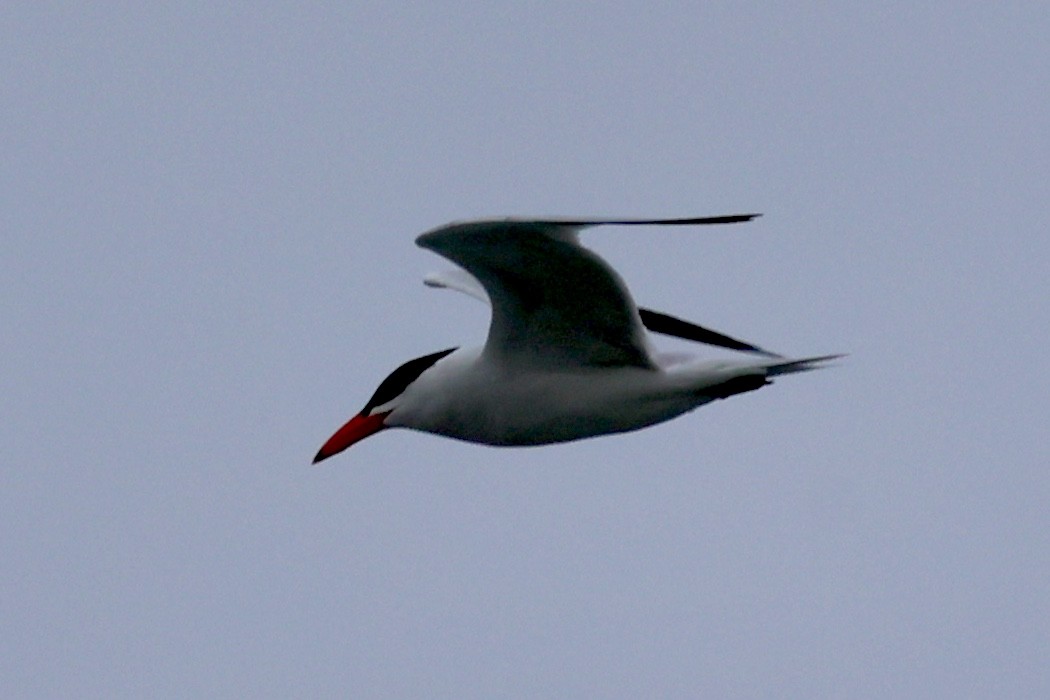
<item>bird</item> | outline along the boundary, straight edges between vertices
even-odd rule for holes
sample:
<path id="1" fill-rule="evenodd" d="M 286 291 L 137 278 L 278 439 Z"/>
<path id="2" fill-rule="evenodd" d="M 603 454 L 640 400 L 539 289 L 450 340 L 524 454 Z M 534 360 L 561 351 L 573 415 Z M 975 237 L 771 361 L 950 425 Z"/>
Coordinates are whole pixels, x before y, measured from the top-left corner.
<path id="1" fill-rule="evenodd" d="M 673 227 L 744 223 L 761 214 L 656 219 L 568 218 L 498 218 L 453 222 L 418 235 L 416 245 L 439 254 L 459 267 L 425 276 L 425 285 L 462 292 L 492 305 L 490 324 L 483 346 L 448 348 L 406 361 L 384 379 L 362 409 L 328 439 L 313 458 L 316 465 L 366 438 L 388 428 L 407 428 L 474 443 L 498 446 L 537 446 L 630 431 L 667 421 L 711 402 L 754 391 L 772 383 L 774 377 L 816 369 L 844 355 L 834 354 L 793 359 L 664 313 L 637 306 L 623 279 L 605 260 L 579 242 L 580 231 L 600 227 Z M 657 352 L 648 331 L 739 351 L 746 359 L 686 359 L 682 355 Z"/>

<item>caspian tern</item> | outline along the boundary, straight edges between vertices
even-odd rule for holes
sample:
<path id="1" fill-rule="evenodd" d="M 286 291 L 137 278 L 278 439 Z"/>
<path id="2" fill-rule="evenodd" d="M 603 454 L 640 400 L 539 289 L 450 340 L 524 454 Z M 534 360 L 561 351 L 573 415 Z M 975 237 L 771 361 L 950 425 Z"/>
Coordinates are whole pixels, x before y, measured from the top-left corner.
<path id="1" fill-rule="evenodd" d="M 388 427 L 404 427 L 477 443 L 505 446 L 541 445 L 634 430 L 665 421 L 710 402 L 764 387 L 774 376 L 816 369 L 841 354 L 791 359 L 662 313 L 638 308 L 621 278 L 603 259 L 578 243 L 580 230 L 603 225 L 640 226 L 723 224 L 750 221 L 758 214 L 677 219 L 538 219 L 491 219 L 448 224 L 420 235 L 415 242 L 463 268 L 425 277 L 429 286 L 454 289 L 491 303 L 492 317 L 484 346 L 446 349 L 404 362 L 383 381 L 361 411 L 334 434 L 314 457 L 315 464 Z M 739 350 L 761 359 L 688 361 L 654 352 L 644 330 Z"/>

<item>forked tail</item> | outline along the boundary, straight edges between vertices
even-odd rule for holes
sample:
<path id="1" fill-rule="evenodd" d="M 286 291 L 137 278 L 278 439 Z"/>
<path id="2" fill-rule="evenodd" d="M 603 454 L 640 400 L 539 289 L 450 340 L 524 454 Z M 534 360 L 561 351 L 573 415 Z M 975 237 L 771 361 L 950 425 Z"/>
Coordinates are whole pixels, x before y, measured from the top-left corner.
<path id="1" fill-rule="evenodd" d="M 826 363 L 847 356 L 844 354 L 829 355 L 813 357 L 766 365 L 766 376 L 770 377 L 785 374 L 796 373 L 818 369 L 826 367 Z"/>

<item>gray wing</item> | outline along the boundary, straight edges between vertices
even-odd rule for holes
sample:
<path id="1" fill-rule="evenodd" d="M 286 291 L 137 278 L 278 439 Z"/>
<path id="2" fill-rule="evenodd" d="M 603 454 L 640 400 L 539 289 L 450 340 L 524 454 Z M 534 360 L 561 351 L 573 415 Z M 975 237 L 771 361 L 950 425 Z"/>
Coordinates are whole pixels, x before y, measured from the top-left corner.
<path id="1" fill-rule="evenodd" d="M 652 369 L 655 365 L 646 348 L 642 322 L 637 308 L 620 276 L 601 258 L 578 243 L 578 233 L 581 228 L 606 224 L 629 225 L 688 225 L 745 221 L 756 215 L 648 220 L 563 219 L 529 220 L 506 219 L 453 223 L 418 236 L 416 243 L 460 265 L 480 283 L 492 304 L 492 318 L 485 348 L 486 355 L 503 363 L 538 363 L 550 366 L 634 366 Z"/>

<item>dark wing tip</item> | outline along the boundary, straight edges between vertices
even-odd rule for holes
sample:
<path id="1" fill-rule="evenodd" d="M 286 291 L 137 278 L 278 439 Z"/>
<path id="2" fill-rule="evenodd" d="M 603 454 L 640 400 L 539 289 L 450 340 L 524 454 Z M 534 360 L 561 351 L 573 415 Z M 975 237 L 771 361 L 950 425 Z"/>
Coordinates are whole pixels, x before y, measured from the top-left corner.
<path id="1" fill-rule="evenodd" d="M 584 219 L 572 220 L 568 219 L 554 220 L 549 222 L 567 226 L 582 227 L 602 225 L 657 225 L 661 226 L 682 225 L 700 225 L 727 224 L 747 222 L 763 215 L 759 213 L 740 214 L 697 217 L 645 219 Z"/>
<path id="2" fill-rule="evenodd" d="M 750 213 L 748 214 L 741 214 L 701 217 L 678 219 L 661 219 L 639 222 L 655 225 L 695 225 L 718 224 L 725 224 L 747 222 L 761 216 L 761 213 Z"/>
<path id="3" fill-rule="evenodd" d="M 652 332 L 743 352 L 747 352 L 762 355 L 775 360 L 784 357 L 779 354 L 698 325 L 667 314 L 644 308 L 638 308 L 639 314 L 644 326 Z"/>

